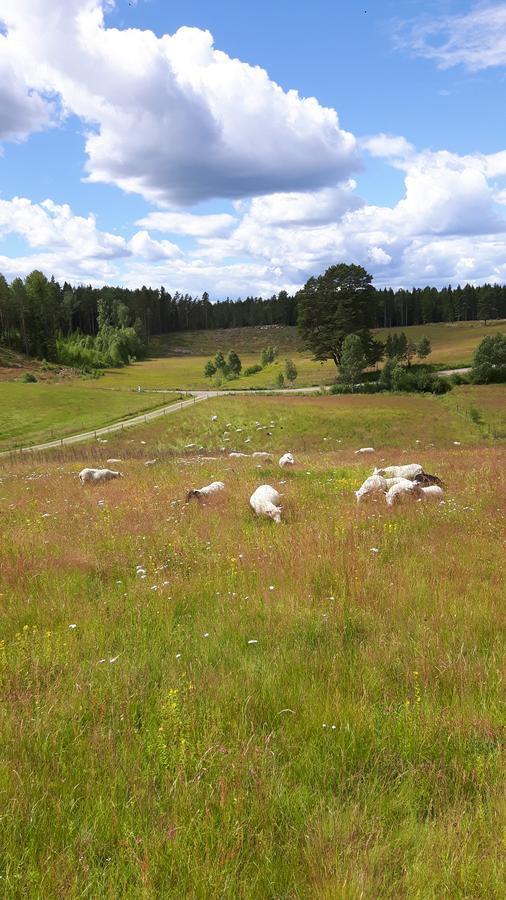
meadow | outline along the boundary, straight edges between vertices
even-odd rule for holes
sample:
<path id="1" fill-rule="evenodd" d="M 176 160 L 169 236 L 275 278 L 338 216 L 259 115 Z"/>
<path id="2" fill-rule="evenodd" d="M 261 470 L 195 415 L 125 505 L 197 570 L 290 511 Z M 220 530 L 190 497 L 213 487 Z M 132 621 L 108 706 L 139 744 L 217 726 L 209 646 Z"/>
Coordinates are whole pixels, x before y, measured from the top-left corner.
<path id="1" fill-rule="evenodd" d="M 120 370 L 110 370 L 95 384 L 99 387 L 109 387 L 115 389 L 131 389 L 140 384 L 144 389 L 204 389 L 214 384 L 203 376 L 204 363 L 220 348 L 226 353 L 233 348 L 240 355 L 244 368 L 259 362 L 261 350 L 271 344 L 279 348 L 278 360 L 259 373 L 230 382 L 224 382 L 222 387 L 246 390 L 250 388 L 275 388 L 278 373 L 283 372 L 285 358 L 292 358 L 299 372 L 295 385 L 299 387 L 327 385 L 336 381 L 337 369 L 332 361 L 322 363 L 314 360 L 309 353 L 300 351 L 300 340 L 295 327 L 266 327 L 180 333 L 156 339 L 152 347 L 152 358 Z M 506 321 L 499 321 L 485 326 L 481 321 L 449 324 L 432 324 L 391 330 L 405 332 L 409 339 L 417 343 L 424 334 L 431 339 L 432 353 L 425 361 L 440 368 L 455 368 L 469 366 L 475 349 L 483 338 L 498 331 L 506 333 Z M 382 340 L 386 340 L 389 330 L 381 330 L 375 333 Z"/>
<path id="2" fill-rule="evenodd" d="M 0 450 L 36 443 L 99 427 L 162 405 L 164 399 L 155 394 L 138 394 L 131 392 L 114 392 L 106 390 L 97 391 L 90 387 L 91 381 L 70 380 L 62 383 L 38 383 L 0 382 Z"/>
<path id="3" fill-rule="evenodd" d="M 501 898 L 504 890 L 504 728 L 503 721 L 505 448 L 482 424 L 504 411 L 505 388 L 459 388 L 449 396 L 221 397 L 109 440 L 0 463 L 1 566 L 0 695 L 0 878 L 5 898 L 143 897 L 248 898 Z M 389 510 L 381 501 L 357 506 L 353 492 L 374 464 L 417 461 L 446 481 L 445 505 L 415 505 Z M 266 481 L 284 492 L 282 525 L 255 518 L 247 504 L 253 488 Z M 81 488 L 75 475 L 82 466 L 102 462 L 108 456 L 120 456 L 124 478 L 96 488 Z M 297 467 L 289 473 L 255 458 L 229 459 L 220 448 L 295 452 Z M 186 490 L 220 478 L 227 490 L 205 506 L 183 503 Z M 353 451 L 366 444 L 378 451 L 367 460 Z"/>

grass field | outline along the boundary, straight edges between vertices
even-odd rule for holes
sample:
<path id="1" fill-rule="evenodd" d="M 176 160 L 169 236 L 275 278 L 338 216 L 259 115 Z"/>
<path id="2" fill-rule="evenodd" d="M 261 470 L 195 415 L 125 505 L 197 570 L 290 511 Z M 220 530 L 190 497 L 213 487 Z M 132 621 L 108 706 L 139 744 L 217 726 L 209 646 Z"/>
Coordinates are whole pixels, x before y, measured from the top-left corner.
<path id="1" fill-rule="evenodd" d="M 504 411 L 505 388 L 457 388 L 449 397 L 233 397 L 207 401 L 181 415 L 96 444 L 6 463 L 0 469 L 0 692 L 0 890 L 6 898 L 273 898 L 371 898 L 502 898 L 504 894 L 503 690 L 505 449 L 466 410 L 471 407 L 492 418 Z M 445 506 L 416 504 L 389 511 L 383 503 L 357 506 L 352 492 L 376 462 L 418 461 L 447 482 Z M 247 506 L 255 485 L 281 481 L 284 505 L 282 525 L 256 519 Z M 97 488 L 81 489 L 74 473 L 107 455 L 121 456 L 125 478 Z M 234 443 L 241 449 L 293 450 L 299 465 L 290 473 L 251 458 L 228 460 L 218 448 Z M 227 491 L 205 507 L 181 502 L 187 488 L 223 478 Z M 367 442 L 379 451 L 366 461 L 353 451 Z M 191 443 L 218 459 L 203 461 Z M 159 456 L 159 463 L 146 469 L 145 458 Z"/>
<path id="2" fill-rule="evenodd" d="M 98 391 L 88 387 L 93 382 L 70 382 L 54 384 L 27 384 L 7 382 L 0 382 L 0 450 L 53 439 L 94 428 L 154 407 L 162 404 L 163 398 L 154 394 L 139 395 L 129 392 Z"/>
<path id="3" fill-rule="evenodd" d="M 285 358 L 292 358 L 298 370 L 297 386 L 331 384 L 336 378 L 336 366 L 331 362 L 320 363 L 312 360 L 309 353 L 299 353 L 300 343 L 296 328 L 247 328 L 205 332 L 190 332 L 157 339 L 151 349 L 155 357 L 121 370 L 109 371 L 96 385 L 118 389 L 133 388 L 140 384 L 144 389 L 200 389 L 208 387 L 211 382 L 202 375 L 206 360 L 220 348 L 225 352 L 233 348 L 239 353 L 244 367 L 258 363 L 261 349 L 271 344 L 278 346 L 280 353 L 278 361 L 258 374 L 231 382 L 224 382 L 223 387 L 238 389 L 275 387 L 277 374 L 283 371 Z M 417 326 L 403 329 L 411 340 L 417 341 L 426 333 L 432 342 L 432 353 L 426 361 L 440 367 L 463 367 L 471 364 L 473 352 L 483 337 L 500 331 L 506 334 L 506 321 L 485 325 L 479 322 Z M 376 332 L 383 341 L 387 337 L 388 330 Z"/>

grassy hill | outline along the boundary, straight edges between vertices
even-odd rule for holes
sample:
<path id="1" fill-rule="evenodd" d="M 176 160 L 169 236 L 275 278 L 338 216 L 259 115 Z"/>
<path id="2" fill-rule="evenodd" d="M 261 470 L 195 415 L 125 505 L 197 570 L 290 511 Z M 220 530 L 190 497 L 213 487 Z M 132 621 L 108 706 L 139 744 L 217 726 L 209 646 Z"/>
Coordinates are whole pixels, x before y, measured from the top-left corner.
<path id="1" fill-rule="evenodd" d="M 0 651 L 2 834 L 2 880 L 5 897 L 157 897 L 296 898 L 499 897 L 503 896 L 504 742 L 502 690 L 504 598 L 501 517 L 506 497 L 505 450 L 465 409 L 467 388 L 446 397 L 222 397 L 99 445 L 73 447 L 36 459 L 20 459 L 2 465 L 0 573 L 2 616 Z M 375 463 L 418 461 L 447 482 L 446 503 L 387 509 L 383 501 L 357 506 L 353 492 Z M 247 503 L 253 488 L 269 482 L 284 492 L 282 525 L 255 518 Z M 108 455 L 121 457 L 125 478 L 98 488 L 81 488 L 75 476 L 82 466 L 103 461 Z M 243 449 L 293 450 L 298 464 L 290 473 L 254 458 L 231 460 L 218 449 L 233 443 Z M 182 503 L 186 490 L 218 478 L 226 483 L 225 493 L 206 505 Z M 505 389 L 474 388 L 469 403 L 475 409 L 504 410 Z M 361 445 L 375 446 L 378 452 L 366 460 L 353 452 Z"/>

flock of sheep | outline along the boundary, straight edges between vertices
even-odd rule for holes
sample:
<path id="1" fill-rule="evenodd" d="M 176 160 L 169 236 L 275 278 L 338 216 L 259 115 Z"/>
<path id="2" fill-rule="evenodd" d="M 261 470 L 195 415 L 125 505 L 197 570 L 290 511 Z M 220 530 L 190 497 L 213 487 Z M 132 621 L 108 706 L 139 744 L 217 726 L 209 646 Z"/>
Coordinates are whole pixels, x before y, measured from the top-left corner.
<path id="1" fill-rule="evenodd" d="M 443 501 L 444 494 L 441 480 L 437 476 L 426 473 L 420 464 L 407 464 L 374 469 L 373 474 L 367 478 L 355 493 L 357 502 L 384 496 L 389 507 L 407 499 Z M 250 505 L 257 516 L 265 516 L 277 523 L 281 523 L 281 494 L 270 485 L 264 484 L 255 489 L 249 500 Z M 124 476 L 118 471 L 105 468 L 83 468 L 79 474 L 81 484 L 91 483 L 97 484 Z M 193 499 L 202 500 L 224 490 L 226 485 L 221 481 L 215 481 L 201 488 L 189 490 L 186 496 L 187 503 Z M 278 464 L 282 469 L 295 466 L 295 459 L 291 453 L 287 452 L 280 457 Z M 272 460 L 272 454 L 261 451 L 252 454 L 252 456 Z M 230 452 L 229 457 L 244 456 L 248 454 Z M 372 452 L 372 448 L 363 448 L 356 453 Z"/>

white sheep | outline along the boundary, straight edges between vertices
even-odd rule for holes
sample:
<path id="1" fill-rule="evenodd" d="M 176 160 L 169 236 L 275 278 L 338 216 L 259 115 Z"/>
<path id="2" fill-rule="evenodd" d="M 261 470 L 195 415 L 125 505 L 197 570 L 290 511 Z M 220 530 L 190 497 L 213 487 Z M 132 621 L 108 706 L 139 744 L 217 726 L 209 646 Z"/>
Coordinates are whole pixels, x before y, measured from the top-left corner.
<path id="1" fill-rule="evenodd" d="M 100 483 L 124 476 L 120 472 L 108 469 L 84 468 L 79 472 L 79 478 L 82 485 L 86 483 Z"/>
<path id="2" fill-rule="evenodd" d="M 385 494 L 387 490 L 387 482 L 381 475 L 372 475 L 367 478 L 362 485 L 359 490 L 355 492 L 357 503 L 360 503 L 364 497 L 370 497 L 379 494 Z"/>
<path id="3" fill-rule="evenodd" d="M 288 466 L 292 466 L 295 464 L 295 460 L 293 456 L 290 452 L 286 452 L 279 460 L 279 465 L 282 469 Z"/>
<path id="4" fill-rule="evenodd" d="M 374 448 L 370 447 L 365 447 L 359 449 L 355 451 L 355 454 L 365 454 L 374 453 L 376 452 Z"/>
<path id="5" fill-rule="evenodd" d="M 391 487 L 386 494 L 386 502 L 388 506 L 392 506 L 401 501 L 408 499 L 413 500 L 421 498 L 423 489 L 419 485 L 414 482 L 405 479 Z"/>
<path id="6" fill-rule="evenodd" d="M 422 495 L 421 499 L 423 500 L 442 501 L 444 497 L 444 492 L 442 488 L 438 485 L 421 486 Z"/>
<path id="7" fill-rule="evenodd" d="M 186 500 L 187 502 L 194 497 L 201 499 L 222 491 L 225 489 L 225 484 L 220 481 L 216 481 L 199 489 L 193 489 L 189 491 L 186 496 Z"/>
<path id="8" fill-rule="evenodd" d="M 388 491 L 393 485 L 400 483 L 405 482 L 411 483 L 411 479 L 406 478 L 397 476 L 398 477 L 385 478 L 386 483 Z M 382 475 L 377 477 L 383 477 Z"/>
<path id="9" fill-rule="evenodd" d="M 381 475 L 384 477 L 402 477 L 410 480 L 414 479 L 416 475 L 423 473 L 423 467 L 419 464 L 408 464 L 404 465 L 397 465 L 381 468 L 376 468 L 373 473 Z"/>
<path id="10" fill-rule="evenodd" d="M 249 502 L 251 507 L 258 516 L 263 515 L 268 517 L 278 524 L 281 522 L 281 509 L 280 502 L 281 496 L 278 491 L 269 485 L 260 485 L 251 496 Z"/>

